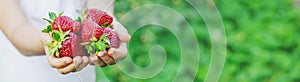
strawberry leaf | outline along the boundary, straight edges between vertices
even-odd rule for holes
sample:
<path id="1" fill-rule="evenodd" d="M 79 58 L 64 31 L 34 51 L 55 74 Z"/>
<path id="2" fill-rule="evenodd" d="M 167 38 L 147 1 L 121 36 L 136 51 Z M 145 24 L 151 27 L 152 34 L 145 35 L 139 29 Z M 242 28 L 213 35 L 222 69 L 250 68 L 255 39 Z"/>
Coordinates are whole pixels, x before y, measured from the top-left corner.
<path id="1" fill-rule="evenodd" d="M 93 47 L 95 51 L 99 51 L 100 50 L 97 44 L 96 43 L 92 43 L 92 47 Z"/>
<path id="2" fill-rule="evenodd" d="M 50 33 L 52 30 L 52 29 L 51 25 L 48 25 L 47 28 Z"/>
<path id="3" fill-rule="evenodd" d="M 114 29 L 113 25 L 108 25 L 109 28 Z"/>
<path id="4" fill-rule="evenodd" d="M 62 16 L 64 12 L 60 12 L 62 13 L 59 13 L 58 17 Z"/>
<path id="5" fill-rule="evenodd" d="M 49 25 L 44 29 L 41 31 L 44 33 L 48 33 L 52 31 L 51 25 Z"/>
<path id="6" fill-rule="evenodd" d="M 46 55 L 51 56 L 52 56 L 54 52 L 53 53 L 52 49 L 48 49 L 48 54 Z"/>
<path id="7" fill-rule="evenodd" d="M 87 49 L 89 54 L 92 55 L 93 50 L 92 46 L 88 46 L 88 48 Z"/>
<path id="8" fill-rule="evenodd" d="M 42 19 L 48 22 L 48 23 L 52 24 L 52 21 L 46 18 L 44 18 Z"/>
<path id="9" fill-rule="evenodd" d="M 97 38 L 94 36 L 93 35 L 91 40 L 95 42 L 97 41 Z"/>
<path id="10" fill-rule="evenodd" d="M 57 48 L 55 52 L 56 57 L 59 57 L 59 50 Z"/>
<path id="11" fill-rule="evenodd" d="M 83 13 L 81 17 L 82 17 L 82 20 L 85 20 L 87 17 L 87 11 L 86 9 L 84 13 Z"/>
<path id="12" fill-rule="evenodd" d="M 48 29 L 46 28 L 41 31 L 44 33 L 49 33 Z"/>
<path id="13" fill-rule="evenodd" d="M 105 24 L 99 25 L 103 28 L 107 27 L 109 23 L 107 22 L 103 23 Z"/>
<path id="14" fill-rule="evenodd" d="M 110 45 L 110 40 L 107 38 L 102 39 L 105 40 L 103 41 L 109 45 Z"/>
<path id="15" fill-rule="evenodd" d="M 58 31 L 54 31 L 53 34 L 53 39 L 56 41 L 60 42 L 61 40 L 61 36 L 59 32 Z"/>
<path id="16" fill-rule="evenodd" d="M 82 23 L 82 21 L 80 17 L 77 17 L 76 21 Z"/>
<path id="17" fill-rule="evenodd" d="M 102 42 L 98 42 L 100 43 L 100 51 L 102 51 L 106 49 L 106 45 Z"/>
<path id="18" fill-rule="evenodd" d="M 49 46 L 53 44 L 52 42 L 48 42 L 43 45 L 48 46 Z"/>
<path id="19" fill-rule="evenodd" d="M 62 37 L 63 36 L 62 38 L 68 38 L 69 37 L 65 37 L 72 31 L 69 30 L 67 31 L 62 33 Z"/>
<path id="20" fill-rule="evenodd" d="M 58 16 L 53 12 L 49 12 L 49 17 L 53 20 Z"/>
<path id="21" fill-rule="evenodd" d="M 50 42 L 49 46 L 50 48 L 54 48 L 57 44 L 57 41 L 53 41 L 51 42 Z"/>
<path id="22" fill-rule="evenodd" d="M 108 38 L 108 34 L 103 34 L 100 38 L 99 42 L 101 40 L 102 42 L 103 40 L 105 44 L 106 42 L 109 46 L 110 44 L 110 40 Z"/>
<path id="23" fill-rule="evenodd" d="M 102 36 L 101 34 L 100 40 L 102 40 L 108 36 L 108 34 L 103 34 Z"/>
<path id="24" fill-rule="evenodd" d="M 61 43 L 63 42 L 58 42 L 57 46 L 58 48 L 62 48 L 63 47 Z"/>
<path id="25" fill-rule="evenodd" d="M 48 56 L 53 56 L 53 55 L 58 49 L 58 47 L 50 47 L 48 50 Z"/>

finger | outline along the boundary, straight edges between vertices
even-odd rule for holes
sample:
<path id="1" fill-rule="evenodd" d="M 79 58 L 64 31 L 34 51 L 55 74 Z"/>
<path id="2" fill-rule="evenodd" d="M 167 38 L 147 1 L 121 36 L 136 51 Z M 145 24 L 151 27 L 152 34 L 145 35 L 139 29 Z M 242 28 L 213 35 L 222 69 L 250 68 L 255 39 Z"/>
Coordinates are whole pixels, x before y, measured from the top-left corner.
<path id="1" fill-rule="evenodd" d="M 56 58 L 52 56 L 50 56 L 52 57 L 48 56 L 48 61 L 50 65 L 54 68 L 62 68 L 69 65 L 69 64 L 73 62 L 72 58 L 68 57 Z"/>
<path id="2" fill-rule="evenodd" d="M 82 59 L 83 61 L 79 67 L 80 68 L 76 68 L 76 71 L 80 71 L 89 64 L 90 61 L 88 57 L 87 56 L 83 56 Z"/>
<path id="3" fill-rule="evenodd" d="M 118 22 L 114 22 L 114 24 L 113 24 L 115 28 L 116 33 L 117 32 L 119 39 L 123 42 L 129 42 L 131 38 L 131 37 L 128 33 L 128 32 L 124 26 Z"/>
<path id="4" fill-rule="evenodd" d="M 93 56 L 89 58 L 92 60 L 90 61 L 94 63 L 94 65 L 102 67 L 105 67 L 107 65 L 99 58 L 97 57 L 99 56 Z"/>
<path id="5" fill-rule="evenodd" d="M 95 65 L 92 59 L 92 57 L 89 57 L 90 60 L 89 65 Z"/>
<path id="6" fill-rule="evenodd" d="M 58 69 L 58 71 L 62 74 L 67 74 L 76 70 L 75 65 L 75 63 L 73 63 L 63 68 Z"/>
<path id="7" fill-rule="evenodd" d="M 90 61 L 90 65 L 96 65 L 93 63 L 95 63 L 97 59 L 93 56 L 91 56 L 89 57 Z"/>
<path id="8" fill-rule="evenodd" d="M 110 48 L 108 51 L 108 55 L 114 58 L 115 60 L 116 61 L 124 59 L 127 55 L 128 51 L 127 50 L 127 46 L 125 42 L 121 42 L 120 47 L 118 49 L 114 48 Z"/>
<path id="9" fill-rule="evenodd" d="M 104 54 L 108 52 L 106 51 L 100 51 L 102 52 L 98 52 L 98 54 L 95 54 L 99 57 L 106 55 Z"/>
<path id="10" fill-rule="evenodd" d="M 79 56 L 75 56 L 77 57 L 73 58 L 74 63 L 75 61 L 75 66 L 77 72 L 77 69 L 80 69 L 80 66 L 83 62 L 83 58 Z"/>
<path id="11" fill-rule="evenodd" d="M 100 56 L 100 57 L 103 62 L 109 65 L 112 65 L 116 63 L 114 59 L 106 54 L 102 56 Z"/>

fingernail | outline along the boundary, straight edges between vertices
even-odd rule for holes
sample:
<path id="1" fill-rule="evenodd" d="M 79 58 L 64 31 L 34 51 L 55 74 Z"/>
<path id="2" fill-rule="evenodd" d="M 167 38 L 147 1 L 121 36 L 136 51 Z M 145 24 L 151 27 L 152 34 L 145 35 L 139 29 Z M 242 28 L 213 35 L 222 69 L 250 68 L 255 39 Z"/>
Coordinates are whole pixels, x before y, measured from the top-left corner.
<path id="1" fill-rule="evenodd" d="M 103 56 L 103 52 L 99 52 L 97 55 L 97 56 L 102 57 Z"/>

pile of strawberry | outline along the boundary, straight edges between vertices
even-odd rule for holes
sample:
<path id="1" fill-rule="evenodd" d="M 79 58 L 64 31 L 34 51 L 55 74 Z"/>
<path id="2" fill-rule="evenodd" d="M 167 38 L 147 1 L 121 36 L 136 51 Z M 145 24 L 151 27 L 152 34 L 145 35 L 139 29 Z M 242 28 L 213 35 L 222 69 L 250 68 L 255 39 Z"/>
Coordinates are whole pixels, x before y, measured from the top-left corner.
<path id="1" fill-rule="evenodd" d="M 116 32 L 114 31 L 112 23 L 113 22 L 113 18 L 105 12 L 97 9 L 88 9 L 83 13 L 82 17 L 78 17 L 78 19 L 74 20 L 67 16 L 62 16 L 63 13 L 59 13 L 57 16 L 55 13 L 51 12 L 49 14 L 50 19 L 43 18 L 43 20 L 49 21 L 49 25 L 41 32 L 46 33 L 51 37 L 51 42 L 46 43 L 45 45 L 48 46 L 48 51 L 47 55 L 57 57 L 68 57 L 83 56 L 97 54 L 101 51 L 105 51 L 109 49 L 110 48 L 118 48 L 120 44 L 119 43 L 120 41 Z"/>

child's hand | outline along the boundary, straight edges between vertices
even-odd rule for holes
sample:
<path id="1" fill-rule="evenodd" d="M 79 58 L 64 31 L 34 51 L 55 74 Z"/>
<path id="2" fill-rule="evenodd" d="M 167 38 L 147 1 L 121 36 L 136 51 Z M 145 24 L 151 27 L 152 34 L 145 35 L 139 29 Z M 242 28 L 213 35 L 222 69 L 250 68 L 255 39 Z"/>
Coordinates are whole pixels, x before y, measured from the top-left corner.
<path id="1" fill-rule="evenodd" d="M 89 58 L 86 56 L 77 56 L 72 59 L 71 57 L 66 57 L 58 58 L 51 56 L 46 56 L 48 57 L 48 61 L 51 66 L 56 69 L 62 74 L 67 74 L 73 72 L 79 71 L 81 70 L 89 64 L 90 62 Z M 51 39 L 49 35 L 47 34 L 42 34 L 42 39 L 44 43 L 51 41 Z M 44 46 L 46 54 L 47 52 L 48 54 L 47 50 L 48 52 L 48 47 L 46 46 Z"/>
<path id="2" fill-rule="evenodd" d="M 97 66 L 104 67 L 105 67 L 107 63 L 108 64 L 110 65 L 114 64 L 118 61 L 124 59 L 127 55 L 127 47 L 126 42 L 129 42 L 131 37 L 130 36 L 125 28 L 118 22 L 114 22 L 113 24 L 115 28 L 115 30 L 118 34 L 120 41 L 121 41 L 120 44 L 119 48 L 111 48 L 107 51 L 103 51 L 98 53 L 98 54 L 95 55 L 90 57 L 91 63 Z"/>
<path id="3" fill-rule="evenodd" d="M 48 61 L 49 63 L 52 67 L 57 69 L 61 74 L 67 74 L 73 72 L 79 71 L 81 70 L 89 64 L 89 58 L 86 56 L 82 56 L 84 57 L 77 56 L 72 59 L 73 58 L 69 57 L 56 58 L 52 56 L 50 56 L 52 57 L 48 56 Z"/>

